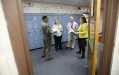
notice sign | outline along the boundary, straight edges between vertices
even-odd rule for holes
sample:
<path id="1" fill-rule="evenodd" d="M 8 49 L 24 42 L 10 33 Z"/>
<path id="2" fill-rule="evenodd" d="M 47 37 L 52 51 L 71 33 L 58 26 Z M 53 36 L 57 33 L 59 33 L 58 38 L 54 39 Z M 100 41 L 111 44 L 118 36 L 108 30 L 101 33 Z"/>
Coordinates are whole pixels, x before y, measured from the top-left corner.
<path id="1" fill-rule="evenodd" d="M 89 43 L 91 50 L 92 53 L 94 49 L 93 50 L 94 44 L 93 38 L 92 40 L 90 37 L 89 42 Z"/>
<path id="2" fill-rule="evenodd" d="M 90 38 L 89 43 L 92 53 L 94 49 L 93 50 L 94 46 L 93 48 L 94 44 L 94 40 L 95 36 L 94 38 L 95 28 L 95 21 L 96 20 L 92 19 L 90 21 Z"/>

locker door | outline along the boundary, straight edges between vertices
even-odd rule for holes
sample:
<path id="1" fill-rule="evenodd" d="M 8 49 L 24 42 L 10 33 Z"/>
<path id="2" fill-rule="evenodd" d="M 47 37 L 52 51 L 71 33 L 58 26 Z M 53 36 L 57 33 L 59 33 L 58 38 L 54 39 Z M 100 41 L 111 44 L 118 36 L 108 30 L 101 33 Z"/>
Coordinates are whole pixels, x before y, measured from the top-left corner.
<path id="1" fill-rule="evenodd" d="M 43 43 L 43 38 L 42 38 L 41 30 L 40 31 L 41 23 L 42 23 L 42 15 L 38 15 L 38 24 L 37 25 L 38 26 L 38 31 L 37 32 L 39 32 L 37 33 L 39 36 L 38 36 L 39 39 L 37 40 L 40 41 L 38 42 L 40 46 L 39 47 L 43 47 L 44 46 L 44 43 Z M 39 34 L 38 33 L 39 33 Z"/>
<path id="2" fill-rule="evenodd" d="M 68 36 L 67 33 L 67 26 L 69 17 L 67 15 L 65 16 L 64 14 L 63 19 L 63 25 L 64 29 L 63 38 L 63 42 L 66 42 L 68 37 L 66 36 Z"/>
<path id="3" fill-rule="evenodd" d="M 38 48 L 37 47 L 37 40 L 36 42 L 37 38 L 36 32 L 37 28 L 36 30 L 37 26 L 37 20 L 36 15 L 33 15 L 32 18 L 32 27 L 33 31 L 32 35 L 34 35 L 32 37 L 34 40 L 33 44 L 34 42 L 34 49 Z"/>
<path id="4" fill-rule="evenodd" d="M 39 48 L 40 43 L 39 45 L 39 38 L 40 40 L 39 35 L 40 35 L 39 31 L 40 31 L 38 27 L 38 22 L 37 24 L 38 20 L 37 18 L 39 17 L 36 15 L 34 15 L 33 18 L 33 25 L 34 33 L 34 37 L 35 49 L 38 48 Z"/>
<path id="5" fill-rule="evenodd" d="M 49 22 L 48 23 L 51 29 L 54 24 L 55 19 L 56 15 L 54 18 L 54 15 L 49 15 Z M 52 34 L 52 46 L 54 43 L 54 39 Z"/>
<path id="6" fill-rule="evenodd" d="M 70 15 L 67 15 L 66 18 L 66 37 L 65 35 L 66 41 L 68 41 L 68 34 L 67 25 L 70 21 Z"/>
<path id="7" fill-rule="evenodd" d="M 30 15 L 31 19 L 31 25 L 30 23 L 31 27 L 29 30 L 31 31 L 30 35 L 31 35 L 30 39 L 31 38 L 32 49 L 35 49 L 36 47 L 35 38 L 33 37 L 36 37 L 35 32 L 35 28 L 34 24 L 36 24 L 35 21 L 34 16 L 32 15 Z"/>
<path id="8" fill-rule="evenodd" d="M 34 34 L 32 28 L 29 28 L 28 32 L 27 36 L 28 34 L 28 41 L 30 50 L 33 49 L 35 49 L 35 45 L 33 35 L 34 37 Z"/>
<path id="9" fill-rule="evenodd" d="M 32 33 L 33 35 L 32 22 L 32 17 L 29 15 L 25 14 L 25 23 L 27 35 L 29 48 L 30 50 L 33 49 L 34 49 L 33 43 L 32 45 L 33 40 L 32 35 L 33 37 Z"/>
<path id="10" fill-rule="evenodd" d="M 64 19 L 65 17 L 66 16 L 62 15 L 62 25 L 63 29 L 62 36 L 62 42 L 65 42 L 65 37 L 64 39 L 65 34 L 64 36 L 65 32 L 65 24 Z"/>

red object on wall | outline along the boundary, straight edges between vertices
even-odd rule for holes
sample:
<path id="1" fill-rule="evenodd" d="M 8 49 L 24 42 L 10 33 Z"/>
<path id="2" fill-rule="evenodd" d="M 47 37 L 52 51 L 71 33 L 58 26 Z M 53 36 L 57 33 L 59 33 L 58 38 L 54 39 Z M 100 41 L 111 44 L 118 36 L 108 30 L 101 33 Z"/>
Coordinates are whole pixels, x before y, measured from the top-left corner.
<path id="1" fill-rule="evenodd" d="M 101 42 L 102 39 L 102 35 L 99 35 L 98 40 L 98 42 Z"/>

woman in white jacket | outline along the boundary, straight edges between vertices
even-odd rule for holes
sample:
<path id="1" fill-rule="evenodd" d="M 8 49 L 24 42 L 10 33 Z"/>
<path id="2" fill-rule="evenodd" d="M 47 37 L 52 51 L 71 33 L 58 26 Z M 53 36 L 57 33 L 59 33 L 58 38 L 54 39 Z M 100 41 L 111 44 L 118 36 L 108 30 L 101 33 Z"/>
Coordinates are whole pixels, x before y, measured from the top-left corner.
<path id="1" fill-rule="evenodd" d="M 55 20 L 55 24 L 53 25 L 52 30 L 56 31 L 53 33 L 55 42 L 55 48 L 56 52 L 59 50 L 63 49 L 62 48 L 61 39 L 62 41 L 62 33 L 63 29 L 61 24 L 60 24 L 58 20 Z"/>

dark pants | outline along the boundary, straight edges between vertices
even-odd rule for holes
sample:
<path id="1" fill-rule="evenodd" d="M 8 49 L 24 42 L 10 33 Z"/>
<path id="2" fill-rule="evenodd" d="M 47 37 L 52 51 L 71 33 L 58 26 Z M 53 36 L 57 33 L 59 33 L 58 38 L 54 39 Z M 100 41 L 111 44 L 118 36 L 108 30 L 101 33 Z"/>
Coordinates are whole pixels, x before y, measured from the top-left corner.
<path id="1" fill-rule="evenodd" d="M 87 43 L 86 38 L 78 38 L 78 43 L 79 49 L 79 53 L 82 53 L 82 56 L 85 56 L 85 48 L 87 45 Z"/>
<path id="2" fill-rule="evenodd" d="M 42 51 L 42 56 L 46 56 L 46 60 L 47 59 L 50 57 L 50 53 L 51 43 L 52 39 L 51 38 L 49 39 L 43 39 L 44 44 L 43 53 Z"/>
<path id="3" fill-rule="evenodd" d="M 57 50 L 58 49 L 62 49 L 62 43 L 61 45 L 62 36 L 58 36 L 54 35 L 55 45 L 55 49 Z"/>

